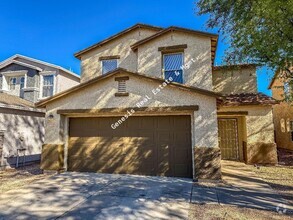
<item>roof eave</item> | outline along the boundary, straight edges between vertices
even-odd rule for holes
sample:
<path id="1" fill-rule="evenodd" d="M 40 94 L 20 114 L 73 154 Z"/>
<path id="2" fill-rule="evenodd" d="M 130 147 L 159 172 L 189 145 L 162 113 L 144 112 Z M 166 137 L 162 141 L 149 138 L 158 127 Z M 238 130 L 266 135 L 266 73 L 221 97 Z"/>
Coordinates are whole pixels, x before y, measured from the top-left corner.
<path id="1" fill-rule="evenodd" d="M 85 87 L 112 76 L 116 74 L 121 72 L 143 77 L 161 82 L 161 84 L 165 80 L 160 78 L 151 77 L 138 73 L 131 72 L 125 69 L 121 68 L 119 68 L 115 69 L 115 70 L 104 75 L 99 76 L 86 82 L 80 84 L 76 86 L 64 91 L 57 94 L 41 101 L 35 104 L 36 107 L 45 107 L 47 103 L 48 103 L 55 100 L 60 98 Z M 183 85 L 179 83 L 173 82 L 169 84 L 171 85 L 169 86 L 174 86 L 178 88 L 187 89 L 191 90 L 199 94 L 210 96 L 217 98 L 222 98 L 223 96 L 219 93 L 207 90 L 189 86 Z"/>
<path id="2" fill-rule="evenodd" d="M 112 40 L 113 40 L 137 28 L 146 28 L 155 30 L 159 31 L 163 29 L 160 27 L 149 25 L 138 23 L 126 29 L 103 40 L 88 47 L 73 54 L 77 59 L 81 59 L 81 55 L 89 51 L 98 47 L 100 47 Z"/>
<path id="3" fill-rule="evenodd" d="M 33 62 L 34 62 L 47 66 L 61 70 L 79 79 L 80 79 L 80 76 L 75 73 L 64 68 L 60 66 L 43 61 L 39 60 L 33 58 L 18 54 L 16 54 L 8 58 L 2 62 L 1 61 L 0 66 L 7 62 L 12 61 L 21 62 L 13 59 L 18 58 L 20 58 L 32 61 Z M 26 64 L 29 65 L 31 64 Z"/>
<path id="4" fill-rule="evenodd" d="M 216 41 L 218 41 L 219 34 L 214 34 L 206 32 L 199 31 L 183 28 L 178 27 L 174 26 L 171 26 L 167 28 L 162 30 L 155 34 L 148 37 L 137 42 L 132 45 L 131 44 L 131 49 L 134 50 L 136 50 L 138 47 L 139 46 L 156 38 L 170 31 L 179 31 L 191 33 L 212 38 L 216 38 Z"/>

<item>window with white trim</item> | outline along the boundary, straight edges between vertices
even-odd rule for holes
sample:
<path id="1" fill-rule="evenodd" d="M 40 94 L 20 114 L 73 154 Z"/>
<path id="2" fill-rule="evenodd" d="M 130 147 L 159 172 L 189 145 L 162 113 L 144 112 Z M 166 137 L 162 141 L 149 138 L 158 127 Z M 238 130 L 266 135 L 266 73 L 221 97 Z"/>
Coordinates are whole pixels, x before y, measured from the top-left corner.
<path id="1" fill-rule="evenodd" d="M 169 79 L 171 76 L 173 82 L 183 83 L 183 68 L 182 70 L 183 62 L 183 53 L 171 53 L 169 54 L 163 54 L 163 65 L 164 77 L 165 79 Z"/>
<path id="2" fill-rule="evenodd" d="M 118 66 L 118 60 L 116 59 L 107 59 L 109 60 L 104 60 L 100 61 L 102 62 L 102 74 L 105 74 L 116 69 Z"/>
<path id="3" fill-rule="evenodd" d="M 15 77 L 11 77 L 9 80 L 9 90 L 15 90 L 17 78 Z"/>
<path id="4" fill-rule="evenodd" d="M 42 93 L 42 97 L 49 97 L 53 95 L 54 87 L 54 75 L 45 75 L 43 76 Z"/>
<path id="5" fill-rule="evenodd" d="M 20 80 L 20 89 L 23 89 L 25 86 L 25 77 L 21 77 Z"/>

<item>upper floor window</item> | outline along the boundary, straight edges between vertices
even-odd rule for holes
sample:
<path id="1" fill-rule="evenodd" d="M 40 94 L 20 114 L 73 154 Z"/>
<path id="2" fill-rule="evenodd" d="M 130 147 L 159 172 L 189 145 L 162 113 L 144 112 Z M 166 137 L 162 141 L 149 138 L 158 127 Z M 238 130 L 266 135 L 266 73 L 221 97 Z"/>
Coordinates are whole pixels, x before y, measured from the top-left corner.
<path id="1" fill-rule="evenodd" d="M 44 75 L 43 78 L 42 93 L 42 97 L 49 97 L 53 95 L 54 83 L 54 75 Z"/>
<path id="2" fill-rule="evenodd" d="M 116 69 L 118 66 L 118 60 L 116 59 L 107 59 L 109 60 L 104 60 L 100 61 L 102 62 L 102 74 L 105 74 Z"/>
<path id="3" fill-rule="evenodd" d="M 9 88 L 10 90 L 14 90 L 16 86 L 16 81 L 17 81 L 16 77 L 11 77 L 9 80 Z"/>
<path id="4" fill-rule="evenodd" d="M 20 89 L 23 89 L 25 86 L 25 77 L 21 77 L 20 80 Z"/>
<path id="5" fill-rule="evenodd" d="M 173 53 L 171 54 L 163 54 L 163 65 L 164 77 L 165 79 L 169 79 L 171 76 L 173 82 L 183 83 L 183 71 L 181 67 L 183 66 L 183 53 Z"/>

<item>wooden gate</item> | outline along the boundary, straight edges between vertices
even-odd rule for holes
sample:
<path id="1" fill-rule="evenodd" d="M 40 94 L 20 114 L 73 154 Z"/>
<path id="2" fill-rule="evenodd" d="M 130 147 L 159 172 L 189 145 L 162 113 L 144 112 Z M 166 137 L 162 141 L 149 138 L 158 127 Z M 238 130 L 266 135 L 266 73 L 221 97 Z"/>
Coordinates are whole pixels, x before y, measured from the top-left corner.
<path id="1" fill-rule="evenodd" d="M 224 119 L 218 119 L 219 135 L 219 143 L 221 151 L 221 155 L 222 159 L 237 160 L 239 160 L 239 151 L 238 132 L 237 119 L 230 119 L 226 118 Z"/>

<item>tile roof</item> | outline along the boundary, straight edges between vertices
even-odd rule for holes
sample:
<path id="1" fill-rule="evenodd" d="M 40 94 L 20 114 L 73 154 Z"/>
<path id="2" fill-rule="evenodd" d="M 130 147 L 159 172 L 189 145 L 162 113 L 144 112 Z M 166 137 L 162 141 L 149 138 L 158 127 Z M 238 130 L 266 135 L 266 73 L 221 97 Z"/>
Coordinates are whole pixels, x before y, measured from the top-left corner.
<path id="1" fill-rule="evenodd" d="M 224 99 L 220 105 L 225 106 L 230 106 L 249 105 L 273 105 L 278 103 L 278 101 L 277 101 L 271 97 L 266 95 L 262 93 L 242 93 L 240 94 L 234 94 L 226 95 Z"/>

